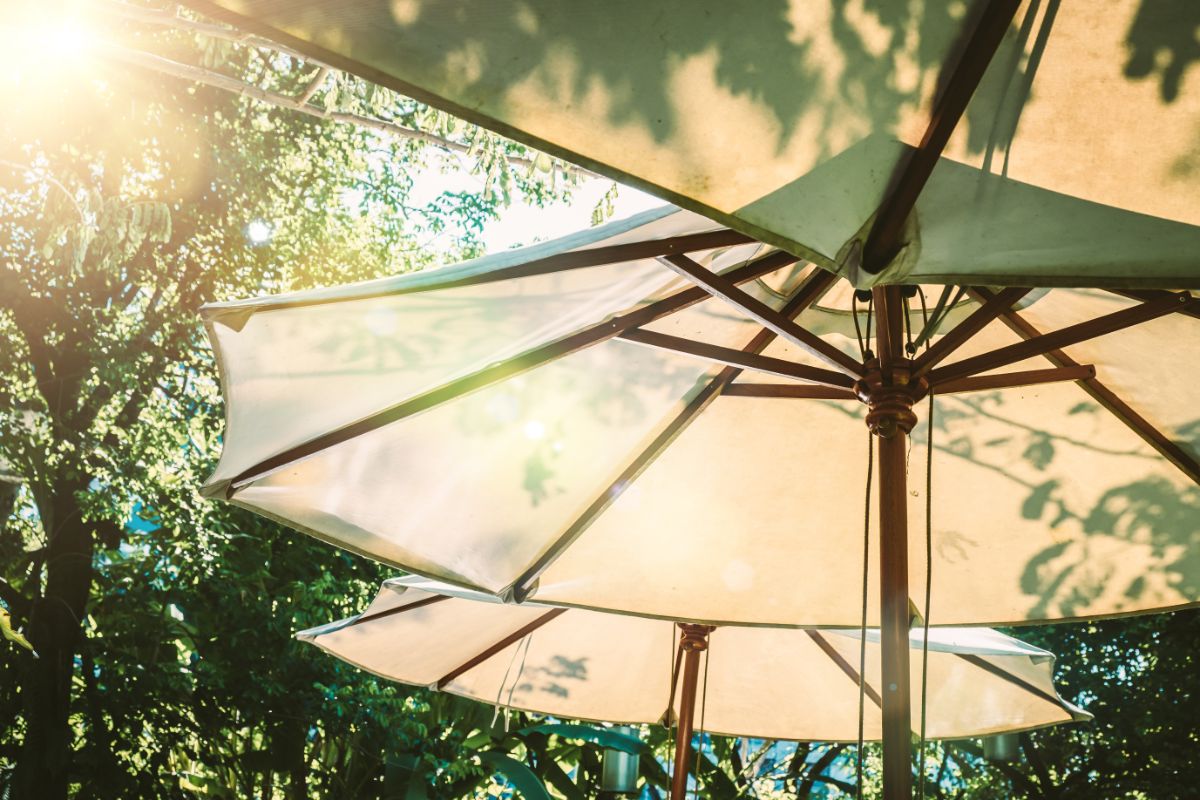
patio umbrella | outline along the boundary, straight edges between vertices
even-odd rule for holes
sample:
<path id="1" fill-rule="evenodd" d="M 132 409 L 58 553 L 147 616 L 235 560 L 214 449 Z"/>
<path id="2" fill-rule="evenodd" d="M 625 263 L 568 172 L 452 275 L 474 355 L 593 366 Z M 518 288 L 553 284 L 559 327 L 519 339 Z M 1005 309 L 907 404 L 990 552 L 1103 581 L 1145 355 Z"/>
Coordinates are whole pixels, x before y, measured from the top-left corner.
<path id="1" fill-rule="evenodd" d="M 221 369 L 228 419 L 221 463 L 204 491 L 414 573 L 510 599 L 614 610 L 705 624 L 858 626 L 863 602 L 845 587 L 861 585 L 868 549 L 879 588 L 868 595 L 867 620 L 883 629 L 885 719 L 892 720 L 892 751 L 908 749 L 907 639 L 911 601 L 938 625 L 1016 624 L 1162 610 L 1200 601 L 1195 379 L 1177 365 L 1196 349 L 1197 301 L 1188 294 L 1143 290 L 1048 290 L 967 288 L 924 312 L 897 287 L 876 288 L 867 314 L 846 282 L 685 211 L 667 207 L 573 236 L 440 270 L 325 290 L 211 305 L 204 312 Z M 933 526 L 910 542 L 906 526 L 925 527 L 926 488 L 907 485 L 907 466 L 926 463 L 931 430 L 912 409 L 928 392 L 941 397 L 932 443 L 948 467 L 931 476 Z M 864 508 L 863 485 L 872 463 L 866 427 L 878 446 L 879 501 Z M 889 774 L 892 787 L 908 778 L 906 758 Z M 933 341 L 927 350 L 908 352 L 908 335 Z M 875 521 L 864 540 L 864 511 Z"/>
<path id="2" fill-rule="evenodd" d="M 801 257 L 823 272 L 766 272 L 782 261 L 741 262 L 723 275 L 709 248 L 655 233 L 656 246 L 537 262 L 526 266 L 546 282 L 486 290 L 480 274 L 445 278 L 465 298 L 478 340 L 443 335 L 460 318 L 447 310 L 443 327 L 417 329 L 441 350 L 436 372 L 426 352 L 410 382 L 395 381 L 319 432 L 310 405 L 329 410 L 333 387 L 289 403 L 263 403 L 259 444 L 237 445 L 211 489 L 325 537 L 437 578 L 520 598 L 528 596 L 702 621 L 849 623 L 857 613 L 842 586 L 863 548 L 847 539 L 858 515 L 850 498 L 867 470 L 866 457 L 850 446 L 855 419 L 878 434 L 880 600 L 870 601 L 884 634 L 885 795 L 907 796 L 908 515 L 921 522 L 905 482 L 912 409 L 927 393 L 986 392 L 946 402 L 934 446 L 959 466 L 932 481 L 938 500 L 931 559 L 914 547 L 913 569 L 932 559 L 935 623 L 1023 622 L 1133 613 L 1190 604 L 1198 597 L 1195 380 L 1179 366 L 1195 356 L 1196 300 L 1170 291 L 1200 287 L 1200 84 L 1192 76 L 1199 9 L 1193 2 L 1117 0 L 1099 12 L 1056 0 L 781 4 L 192 0 L 193 5 L 325 61 L 675 202 L 780 251 L 761 258 Z M 595 287 L 575 293 L 579 274 L 637 279 L 647 257 L 657 257 L 694 287 L 663 286 L 647 272 L 646 305 L 606 307 Z M 238 351 L 286 327 L 318 324 L 302 297 L 242 338 Z M 514 293 L 565 293 L 530 313 L 509 351 Z M 318 369 L 314 333 L 272 351 Z M 915 312 L 918 284 L 958 287 L 934 302 L 931 325 Z M 503 482 L 518 476 L 533 510 L 515 515 Z M 234 404 L 248 375 L 226 354 L 227 388 Z M 695 291 L 719 298 L 762 334 L 730 321 Z M 679 357 L 710 359 L 727 369 L 698 376 Z M 856 314 L 850 289 L 872 290 L 869 314 Z M 330 488 L 336 476 L 361 475 L 372 488 Z M 369 290 L 437 289 L 436 277 Z M 430 459 L 430 477 L 415 477 L 414 444 Z M 877 324 L 858 347 L 852 322 Z M 655 356 L 626 357 L 633 346 L 658 348 Z M 405 317 L 433 294 L 390 311 Z M 929 351 L 908 351 L 908 328 Z M 931 438 L 918 427 L 914 457 Z"/>
<path id="3" fill-rule="evenodd" d="M 566 2 L 559 0 L 394 0 L 189 0 L 188 5 L 291 46 L 311 56 L 653 194 L 850 277 L 859 285 L 921 282 L 1050 285 L 1194 286 L 1200 205 L 1195 202 L 1200 139 L 1200 82 L 1195 36 L 1200 8 L 1189 0 L 1112 0 L 1098 13 L 1094 4 L 1068 0 L 971 0 L 954 4 L 903 0 L 760 2 L 750 9 L 717 0 Z"/>
<path id="4" fill-rule="evenodd" d="M 429 687 L 481 701 L 562 718 L 678 725 L 673 797 L 681 797 L 687 779 L 693 723 L 701 705 L 705 731 L 724 735 L 819 741 L 856 741 L 860 685 L 858 631 L 702 626 L 534 604 L 504 605 L 486 597 L 409 577 L 386 581 L 374 601 L 360 615 L 298 633 L 298 637 L 383 678 Z M 985 628 L 942 628 L 929 631 L 928 733 L 936 739 L 967 738 L 1088 719 L 1092 716 L 1058 697 L 1052 682 L 1054 657 L 1048 652 Z M 870 636 L 867 649 L 865 739 L 879 739 L 881 731 L 878 637 Z M 910 652 L 921 659 L 921 631 L 913 631 Z"/>

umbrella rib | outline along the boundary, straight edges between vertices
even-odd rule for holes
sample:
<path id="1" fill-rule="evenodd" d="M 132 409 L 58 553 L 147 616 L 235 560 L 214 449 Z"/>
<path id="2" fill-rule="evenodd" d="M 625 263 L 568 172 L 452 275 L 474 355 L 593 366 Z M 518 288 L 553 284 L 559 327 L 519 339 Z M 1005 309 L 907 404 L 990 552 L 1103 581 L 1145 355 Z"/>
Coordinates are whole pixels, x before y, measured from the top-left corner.
<path id="1" fill-rule="evenodd" d="M 431 605 L 446 600 L 451 599 L 451 595 L 435 595 L 416 602 L 379 612 L 361 615 L 344 627 L 349 628 L 364 623 L 374 621 Z"/>
<path id="2" fill-rule="evenodd" d="M 930 392 L 939 395 L 986 390 L 1003 389 L 1067 381 L 1084 381 L 1095 377 L 1095 367 L 1091 365 L 1076 365 L 984 375 L 978 375 L 955 379 L 933 385 Z"/>
<path id="3" fill-rule="evenodd" d="M 864 681 L 858 672 L 818 631 L 807 629 L 806 633 L 837 666 L 857 685 L 861 685 L 867 695 L 877 707 L 882 708 L 882 699 L 878 692 L 868 683 Z"/>
<path id="4" fill-rule="evenodd" d="M 725 397 L 780 398 L 795 399 L 856 400 L 857 396 L 851 390 L 819 385 L 806 385 L 740 382 L 729 385 L 721 395 Z"/>
<path id="5" fill-rule="evenodd" d="M 954 653 L 954 655 L 983 670 L 1023 690 L 1055 705 L 1061 708 L 1062 704 L 1061 699 L 1044 691 L 1038 687 L 1027 682 L 997 666 L 974 654 Z"/>
<path id="6" fill-rule="evenodd" d="M 480 389 L 611 338 L 630 328 L 646 324 L 700 302 L 709 296 L 702 289 L 692 287 L 637 310 L 593 325 L 519 355 L 457 379 L 281 452 L 249 467 L 230 480 L 226 492 L 227 497 L 239 488 L 273 471 L 326 449 Z M 777 251 L 729 272 L 727 279 L 733 282 L 745 282 L 777 270 L 798 260 L 789 254 Z"/>
<path id="7" fill-rule="evenodd" d="M 442 689 L 456 678 L 500 652 L 510 645 L 543 626 L 567 611 L 567 608 L 555 608 L 540 616 L 516 631 L 509 634 L 465 662 L 439 678 L 435 685 L 438 690 Z"/>
<path id="8" fill-rule="evenodd" d="M 1082 342 L 1175 312 L 1196 304 L 1198 301 L 1187 294 L 1164 293 L 1164 296 L 1090 320 L 1047 333 L 933 370 L 929 375 L 930 384 L 942 383 L 1011 364 L 1034 356 L 1043 355 L 1050 351 Z M 971 290 L 979 296 L 992 296 L 984 290 Z"/>
<path id="9" fill-rule="evenodd" d="M 962 322 L 943 336 L 916 359 L 913 368 L 913 378 L 920 378 L 964 344 L 993 320 L 1032 290 L 1028 288 L 1007 288 L 998 293 L 984 303 Z"/>
<path id="10" fill-rule="evenodd" d="M 1114 294 L 1131 299 L 1146 301 L 1160 298 L 1171 293 L 1163 290 L 1114 290 L 1109 291 Z M 1179 313 L 1193 318 L 1200 319 L 1200 308 L 1185 308 L 1179 310 Z"/>
<path id="11" fill-rule="evenodd" d="M 761 301 L 740 289 L 725 277 L 712 272 L 685 255 L 673 255 L 660 258 L 660 262 L 712 295 L 728 302 L 778 335 L 853 378 L 861 377 L 864 367 L 856 360 Z"/>
<path id="12" fill-rule="evenodd" d="M 1099 404 L 1115 416 L 1162 456 L 1174 465 L 1196 484 L 1200 484 L 1200 463 L 1134 409 L 1097 378 L 1079 380 L 1080 387 Z M 1035 327 L 1016 312 L 1009 309 L 1000 319 L 1015 333 L 1027 340 L 1039 338 L 1042 334 Z M 1077 362 L 1061 350 L 1055 349 L 1041 354 L 1058 367 L 1079 366 Z M 989 294 L 986 289 L 970 290 L 985 299 Z"/>
<path id="13" fill-rule="evenodd" d="M 696 341 L 640 328 L 634 328 L 621 333 L 618 338 L 657 349 L 663 349 L 727 365 L 786 378 L 808 381 L 826 386 L 849 389 L 853 384 L 852 380 L 841 373 L 736 349 Z"/>
<path id="14" fill-rule="evenodd" d="M 250 305 L 237 307 L 217 306 L 212 309 L 217 313 L 234 309 L 243 309 L 257 314 L 286 309 L 321 305 L 471 286 L 585 268 L 658 257 L 673 254 L 703 251 L 755 242 L 752 237 L 729 229 L 715 231 L 562 252 L 509 267 L 481 274 L 461 277 L 409 287 L 393 288 L 359 294 L 349 297 L 272 302 L 261 306 Z"/>
<path id="15" fill-rule="evenodd" d="M 709 381 L 703 387 L 663 429 L 589 505 L 514 583 L 515 594 L 519 598 L 527 596 L 540 576 L 616 497 L 652 463 L 714 399 L 723 393 L 742 372 L 740 368 L 730 366 L 723 369 Z M 796 316 L 818 299 L 836 281 L 836 275 L 817 269 L 799 288 L 796 293 L 779 312 L 787 318 Z M 757 333 L 743 349 L 746 353 L 759 353 L 775 339 L 776 334 L 767 328 Z"/>
<path id="16" fill-rule="evenodd" d="M 990 0 L 984 9 L 973 32 L 963 46 L 959 60 L 944 85 L 944 89 L 934 104 L 929 123 L 920 143 L 894 179 L 891 190 L 879 208 L 864 247 L 862 269 L 871 274 L 877 274 L 889 263 L 899 249 L 905 225 L 918 199 L 978 85 L 992 60 L 1020 5 L 1020 0 Z"/>

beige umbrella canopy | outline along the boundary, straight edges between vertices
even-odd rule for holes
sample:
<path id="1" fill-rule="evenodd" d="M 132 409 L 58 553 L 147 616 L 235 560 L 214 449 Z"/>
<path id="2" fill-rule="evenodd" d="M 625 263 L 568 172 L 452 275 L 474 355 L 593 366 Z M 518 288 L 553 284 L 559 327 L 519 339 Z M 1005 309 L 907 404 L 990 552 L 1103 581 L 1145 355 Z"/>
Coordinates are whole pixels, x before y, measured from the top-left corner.
<path id="1" fill-rule="evenodd" d="M 1195 391 L 1196 300 L 1169 291 L 1200 288 L 1199 97 L 1194 42 L 1200 7 L 1187 0 L 1115 0 L 1103 6 L 1055 0 L 835 3 L 635 2 L 352 0 L 190 0 L 191 5 L 281 40 L 307 54 L 649 191 L 690 210 L 644 222 L 749 237 L 782 250 L 757 262 L 713 250 L 737 241 L 682 241 L 645 227 L 646 248 L 559 258 L 540 251 L 358 290 L 216 310 L 211 320 L 232 404 L 228 449 L 210 491 L 418 573 L 503 595 L 717 622 L 853 624 L 858 604 L 838 590 L 863 562 L 857 528 L 866 449 L 851 446 L 865 424 L 878 438 L 880 599 L 868 603 L 884 634 L 886 696 L 885 796 L 906 793 L 908 573 L 932 563 L 931 619 L 940 624 L 1053 620 L 1173 608 L 1200 600 Z M 907 486 L 907 465 L 931 442 L 955 466 L 936 472 L 931 558 L 907 536 L 924 497 Z M 960 313 L 926 326 L 911 289 L 921 283 L 963 287 L 942 296 Z M 873 293 L 868 316 L 839 301 L 834 275 Z M 912 408 L 930 392 L 943 398 L 932 436 L 917 424 Z M 656 256 L 687 283 L 672 283 L 646 259 Z M 906 320 L 931 350 L 909 352 Z M 849 322 L 876 323 L 859 344 Z M 788 269 L 789 257 L 806 258 L 809 271 Z"/>
<path id="2" fill-rule="evenodd" d="M 431 578 L 496 594 L 706 623 L 858 626 L 862 566 L 863 490 L 868 462 L 863 407 L 846 376 L 787 339 L 769 336 L 743 309 L 696 289 L 644 253 L 687 247 L 703 272 L 721 272 L 767 310 L 781 308 L 825 347 L 853 364 L 858 358 L 848 285 L 756 244 L 731 244 L 731 234 L 688 212 L 665 208 L 562 240 L 435 271 L 340 288 L 208 306 L 204 311 L 222 371 L 228 421 L 221 463 L 205 490 L 350 549 Z M 940 400 L 936 417 L 931 621 L 944 625 L 1025 623 L 1174 608 L 1200 601 L 1195 378 L 1183 365 L 1198 356 L 1196 303 L 1138 301 L 1113 292 L 1059 289 L 1026 293 L 1004 314 L 965 295 L 934 338 L 939 353 L 982 313 L 992 319 L 930 375 Z M 1024 331 L 1052 331 L 1149 308 L 1158 318 L 1051 354 L 1062 370 L 1036 354 L 996 369 L 974 358 L 1014 348 Z M 925 542 L 913 534 L 908 553 L 913 602 L 924 608 Z M 914 477 L 908 515 L 913 531 L 924 531 L 925 486 Z M 925 419 L 913 430 L 910 469 L 923 472 L 929 431 Z M 619 263 L 571 268 L 570 261 L 612 259 Z M 878 624 L 878 594 L 872 590 L 868 622 Z"/>
<path id="3" fill-rule="evenodd" d="M 796 740 L 855 741 L 858 735 L 860 641 L 857 632 L 720 626 L 706 635 L 666 621 L 529 604 L 501 604 L 476 593 L 461 592 L 410 576 L 386 582 L 371 605 L 360 615 L 298 633 L 298 637 L 376 675 L 486 702 L 564 718 L 636 723 L 679 722 L 685 739 L 697 705 L 695 682 L 689 689 L 677 650 L 682 640 L 706 643 L 705 665 L 700 666 L 705 729 L 719 734 Z M 929 631 L 927 734 L 933 738 L 966 738 L 1089 719 L 1090 715 L 1060 698 L 1052 686 L 1053 655 L 987 628 L 942 628 Z M 881 737 L 878 637 L 867 637 L 864 735 L 869 741 Z M 913 691 L 920 692 L 921 631 L 912 632 Z"/>
<path id="4" fill-rule="evenodd" d="M 892 729 L 884 744 L 888 798 L 904 796 L 909 761 L 887 756 L 908 744 L 907 663 L 903 656 L 913 602 L 937 625 L 1024 623 L 1166 610 L 1200 602 L 1200 504 L 1194 374 L 1179 366 L 1195 359 L 1199 300 L 1186 293 L 1140 289 L 993 289 L 972 285 L 943 291 L 878 287 L 861 298 L 836 276 L 685 211 L 667 207 L 557 241 L 424 273 L 332 289 L 212 305 L 204 311 L 222 374 L 228 423 L 222 460 L 204 491 L 416 574 L 509 599 L 612 610 L 708 624 L 857 626 L 865 609 L 845 587 L 861 585 L 868 561 L 880 589 L 868 594 L 865 617 L 882 628 Z M 872 451 L 864 428 L 877 442 L 878 503 L 862 504 Z M 939 461 L 929 492 L 906 472 L 927 463 L 931 441 Z M 931 436 L 928 413 L 915 413 L 929 394 L 939 398 Z M 934 511 L 927 539 L 907 533 L 924 529 L 925 503 Z"/>

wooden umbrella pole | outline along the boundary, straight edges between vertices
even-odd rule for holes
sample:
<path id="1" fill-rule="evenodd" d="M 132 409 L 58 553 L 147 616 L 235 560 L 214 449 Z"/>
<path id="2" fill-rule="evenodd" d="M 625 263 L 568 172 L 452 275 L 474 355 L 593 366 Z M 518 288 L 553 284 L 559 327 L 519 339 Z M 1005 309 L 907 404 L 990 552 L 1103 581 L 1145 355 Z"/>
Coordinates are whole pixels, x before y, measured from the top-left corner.
<path id="1" fill-rule="evenodd" d="M 875 308 L 878 318 L 877 357 L 868 361 L 866 373 L 854 388 L 860 399 L 868 405 L 867 425 L 877 439 L 879 487 L 880 572 L 883 745 L 883 800 L 910 800 L 912 794 L 909 659 L 909 607 L 907 545 L 906 456 L 908 436 L 916 421 L 912 405 L 929 390 L 925 379 L 914 375 L 913 362 L 906 357 L 902 340 L 904 305 L 898 286 L 874 289 Z"/>
<path id="2" fill-rule="evenodd" d="M 883 779 L 885 800 L 908 800 L 911 796 L 911 775 L 910 752 L 911 742 L 909 660 L 909 606 L 907 549 L 906 462 L 907 434 L 899 429 L 893 436 L 878 438 L 879 472 L 879 493 L 881 620 Z"/>
<path id="3" fill-rule="evenodd" d="M 679 623 L 681 633 L 680 648 L 683 654 L 683 671 L 680 695 L 680 708 L 677 727 L 677 739 L 671 790 L 671 800 L 685 800 L 691 757 L 691 739 L 694 727 L 694 717 L 701 653 L 707 650 L 709 633 L 713 630 L 712 626 Z"/>

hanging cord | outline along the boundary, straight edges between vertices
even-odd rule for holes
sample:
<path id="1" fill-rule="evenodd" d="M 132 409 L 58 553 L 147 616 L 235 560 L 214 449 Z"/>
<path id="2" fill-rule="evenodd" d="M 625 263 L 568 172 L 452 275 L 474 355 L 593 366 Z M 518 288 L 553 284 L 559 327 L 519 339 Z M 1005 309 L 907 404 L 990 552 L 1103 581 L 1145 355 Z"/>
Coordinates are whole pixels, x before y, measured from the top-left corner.
<path id="1" fill-rule="evenodd" d="M 945 320 L 946 316 L 955 308 L 965 293 L 965 287 L 957 287 L 957 291 L 951 300 L 950 293 L 955 287 L 945 286 L 933 310 L 932 315 L 926 315 L 926 320 L 923 328 L 913 343 L 918 346 L 924 345 L 928 347 L 929 342 Z M 924 307 L 924 293 L 918 288 L 922 298 L 922 302 Z"/>
<path id="2" fill-rule="evenodd" d="M 704 672 L 701 693 L 701 711 L 699 731 L 699 747 L 694 762 L 694 777 L 697 789 L 697 796 L 699 796 L 700 780 L 700 761 L 704 753 L 706 738 L 705 718 L 706 712 L 709 657 L 709 650 L 711 646 L 711 635 L 710 633 L 709 646 L 704 652 Z"/>
<path id="3" fill-rule="evenodd" d="M 928 668 L 928 642 L 932 576 L 932 501 L 931 497 L 934 413 L 934 397 L 931 392 L 929 399 L 927 445 L 926 494 L 926 540 L 925 544 L 926 556 L 925 595 L 923 614 L 922 669 L 920 725 L 920 772 L 921 778 L 919 794 L 920 800 L 925 799 L 925 782 L 924 778 L 926 746 L 927 692 Z"/>
<path id="4" fill-rule="evenodd" d="M 862 800 L 864 762 L 865 696 L 866 633 L 869 578 L 869 549 L 871 496 L 873 476 L 874 446 L 874 436 L 868 431 L 868 459 L 865 491 L 860 634 L 858 715 L 856 762 L 856 797 Z M 861 358 L 865 363 L 872 355 L 869 345 L 871 335 L 873 304 L 873 295 L 867 294 L 865 302 L 867 306 L 865 340 L 859 328 L 857 308 L 860 296 L 856 290 L 852 304 L 853 313 Z"/>
<path id="5" fill-rule="evenodd" d="M 864 355 L 867 349 L 864 340 L 860 324 L 858 308 L 859 300 L 858 292 L 856 290 L 852 295 L 852 306 L 851 313 L 854 325 L 857 341 L 860 351 L 860 355 Z"/>
<path id="6" fill-rule="evenodd" d="M 672 649 L 670 663 L 670 693 L 665 718 L 667 730 L 668 748 L 668 775 L 674 775 L 674 756 L 678 735 L 678 725 L 672 726 L 671 718 L 673 713 L 677 679 L 683 653 L 681 638 Z M 678 627 L 673 624 L 672 629 L 673 634 L 678 633 Z"/>
<path id="7" fill-rule="evenodd" d="M 927 425 L 927 455 L 925 491 L 925 550 L 926 560 L 925 593 L 923 613 L 922 664 L 919 763 L 919 800 L 925 800 L 925 778 L 927 702 L 928 668 L 928 640 L 931 599 L 932 569 L 932 470 L 934 415 L 934 394 L 930 391 Z M 921 301 L 922 313 L 925 319 L 925 330 L 929 330 L 929 322 L 924 293 L 918 286 L 918 293 Z M 926 351 L 930 346 L 927 338 L 925 343 Z"/>
<path id="8" fill-rule="evenodd" d="M 866 662 L 866 643 L 869 565 L 870 517 L 874 454 L 874 436 L 868 431 L 868 456 L 864 511 L 864 519 L 861 608 L 859 668 L 859 684 L 856 775 L 856 798 L 862 800 L 864 758 L 863 760 L 865 716 Z"/>
<path id="9" fill-rule="evenodd" d="M 494 726 L 498 718 L 502 705 L 501 699 L 504 694 L 504 688 L 519 653 L 521 654 L 521 661 L 516 675 L 509 688 L 507 701 L 504 705 L 504 721 L 505 733 L 509 731 L 510 718 L 509 713 L 511 709 L 513 695 L 516 687 L 519 682 L 524 670 L 529 647 L 533 633 L 529 632 L 514 650 L 501 682 L 496 698 L 492 722 Z"/>

